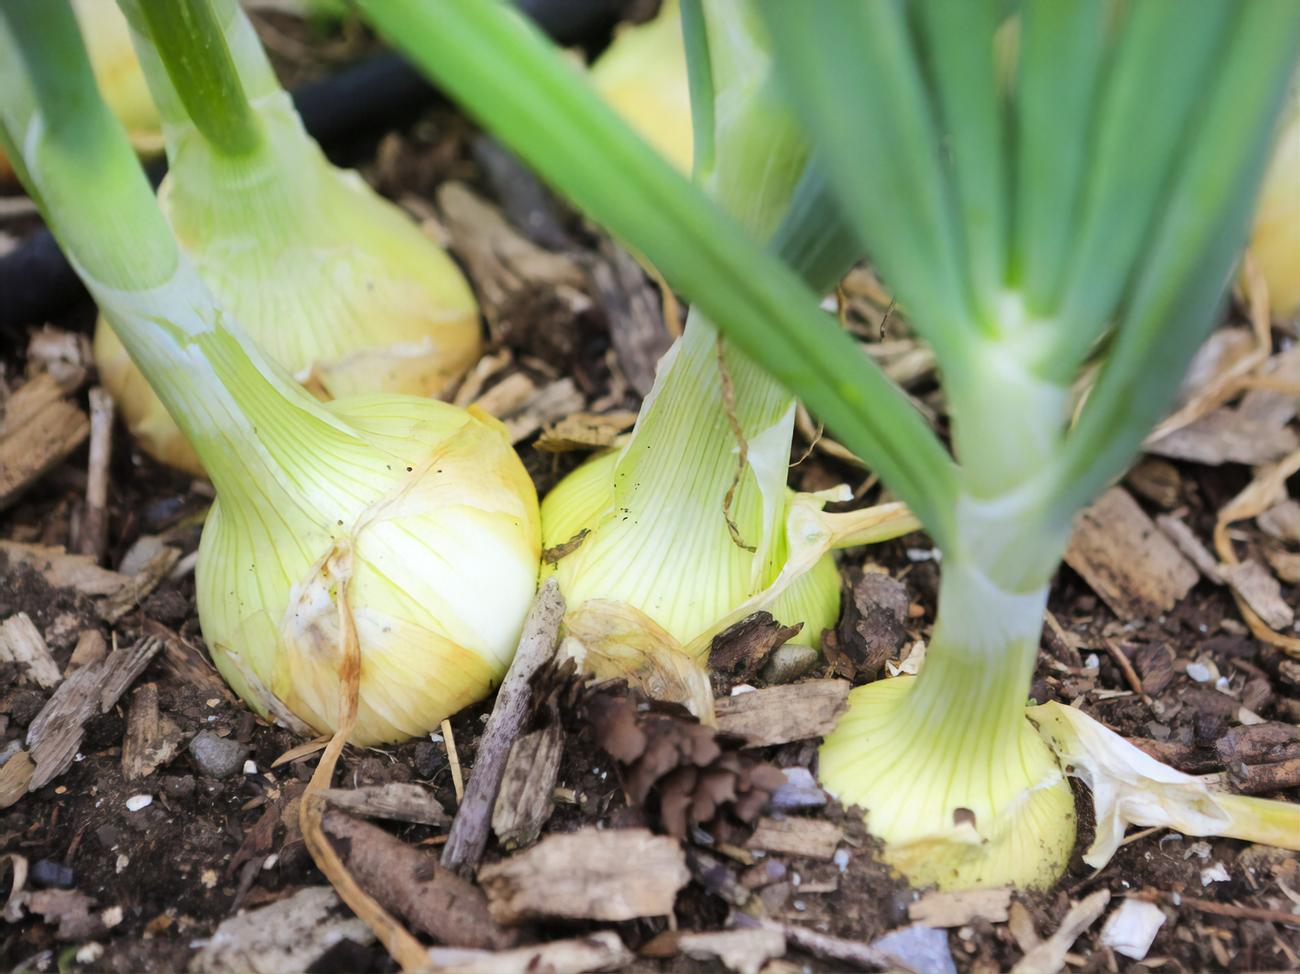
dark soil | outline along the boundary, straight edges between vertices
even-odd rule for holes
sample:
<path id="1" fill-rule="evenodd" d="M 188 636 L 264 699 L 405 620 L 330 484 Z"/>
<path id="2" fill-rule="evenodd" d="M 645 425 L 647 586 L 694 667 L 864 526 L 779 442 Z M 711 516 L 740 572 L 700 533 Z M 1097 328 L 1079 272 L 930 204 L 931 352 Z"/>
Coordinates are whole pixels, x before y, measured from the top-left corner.
<path id="1" fill-rule="evenodd" d="M 199 775 L 187 751 L 143 781 L 124 781 L 120 761 L 126 703 L 89 723 L 81 756 L 63 776 L 0 814 L 0 850 L 21 855 L 71 887 L 93 898 L 98 909 L 121 907 L 120 921 L 96 940 L 103 955 L 76 960 L 85 940 L 60 941 L 54 925 L 33 917 L 0 928 L 0 970 L 166 971 L 184 969 L 196 946 L 231 914 L 324 882 L 295 831 L 276 821 L 267 842 L 257 823 L 298 794 L 315 764 L 315 756 L 274 767 L 276 759 L 302 741 L 220 696 L 181 681 L 157 659 L 136 683 L 157 683 L 161 710 L 189 736 L 205 728 L 246 743 L 256 768 L 220 781 Z M 1245 687 L 1259 716 L 1293 724 L 1300 720 L 1300 688 L 1280 653 L 1251 638 L 1228 595 L 1202 581 L 1168 617 L 1154 621 L 1119 621 L 1076 576 L 1064 568 L 1053 590 L 1050 611 L 1086 647 L 1078 659 L 1046 639 L 1033 694 L 1038 700 L 1084 698 L 1087 711 L 1122 734 L 1180 744 L 1205 754 L 1230 730 Z M 1230 915 L 1239 908 L 1280 909 L 1300 900 L 1300 866 L 1292 854 L 1244 861 L 1245 844 L 1229 840 L 1202 841 L 1159 831 L 1131 842 L 1096 876 L 1078 861 L 1052 892 L 1021 895 L 1043 937 L 1053 931 L 1073 900 L 1102 887 L 1118 898 L 1141 889 L 1159 894 L 1167 918 L 1143 966 L 1098 945 L 1099 923 L 1076 942 L 1069 964 L 1078 971 L 1296 969 L 1300 955 L 1300 917 L 1288 924 Z M 763 888 L 760 899 L 768 915 L 865 941 L 907 922 L 907 905 L 917 894 L 873 857 L 874 845 L 857 818 L 832 807 L 823 813 L 842 823 L 854 852 L 842 874 L 831 864 L 790 861 L 786 879 Z M 0 565 L 0 619 L 24 610 L 46 634 L 55 625 L 72 634 L 54 653 L 65 666 L 77 632 L 91 627 L 124 645 L 141 637 L 148 619 L 199 643 L 192 575 L 164 583 L 113 630 L 101 623 L 87 598 L 48 586 L 36 572 Z M 192 552 L 211 492 L 133 452 L 118 429 L 111 480 L 109 565 L 114 566 L 138 535 L 171 530 L 173 542 Z M 465 180 L 490 199 L 500 195 L 472 153 L 474 131 L 447 109 L 438 109 L 369 148 L 363 171 L 387 194 L 426 200 L 446 177 Z M 542 294 L 536 310 L 547 326 L 510 333 L 519 365 L 541 384 L 560 374 L 575 376 L 588 403 L 611 389 L 609 322 L 598 313 L 559 322 Z M 585 824 L 628 824 L 643 817 L 626 807 L 614 763 L 587 737 L 570 737 L 558 786 L 572 797 L 559 803 L 546 830 L 569 831 Z M 82 502 L 86 456 L 82 449 L 0 517 L 0 538 L 68 545 L 73 517 Z M 445 745 L 425 739 L 394 748 L 346 750 L 337 784 L 415 781 L 429 785 L 449 810 L 457 804 Z M 929 544 L 914 536 L 849 555 L 846 566 L 872 560 L 903 581 L 918 610 L 907 626 L 924 637 L 933 618 L 938 567 L 915 556 Z M 1178 504 L 1199 536 L 1208 539 L 1216 508 L 1250 480 L 1247 469 L 1181 466 Z M 1023 955 L 1006 926 L 980 922 L 950 932 L 951 950 L 961 970 L 1007 969 Z M 1118 638 L 1132 660 L 1152 660 L 1146 649 L 1167 647 L 1168 678 L 1143 701 L 1105 648 L 1104 637 Z M 728 906 L 698 881 L 681 893 L 675 921 L 680 929 L 719 929 L 727 919 Z M 23 734 L 46 694 L 17 686 L 0 693 L 0 746 Z M 816 452 L 792 471 L 795 485 L 814 490 L 836 482 L 863 483 L 863 472 Z M 330 950 L 314 970 L 393 970 L 381 949 L 350 946 Z M 492 700 L 452 720 L 459 761 L 470 770 Z M 540 454 L 527 441 L 519 448 L 542 493 L 578 461 L 573 455 Z M 0 376 L 12 385 L 23 373 L 27 334 L 0 334 Z M 575 250 L 594 254 L 599 241 L 576 217 L 558 206 L 560 226 Z M 815 746 L 804 742 L 768 750 L 765 756 L 780 766 L 814 764 Z M 633 949 L 665 928 L 664 921 L 642 921 L 617 928 Z M 1186 675 L 1188 663 L 1213 662 L 1230 694 Z M 441 832 L 422 825 L 393 829 L 407 843 L 437 845 Z M 56 326 L 88 333 L 94 310 L 86 303 Z M 668 971 L 710 968 L 680 959 L 637 962 L 639 969 Z M 1229 916 L 1177 904 L 1178 894 L 1221 905 Z M 1230 880 L 1202 885 L 1202 869 L 1222 862 Z M 788 959 L 818 971 L 839 966 L 794 953 Z M 126 800 L 141 793 L 153 796 L 151 805 L 131 813 Z M 636 408 L 636 395 L 624 392 L 613 405 Z"/>

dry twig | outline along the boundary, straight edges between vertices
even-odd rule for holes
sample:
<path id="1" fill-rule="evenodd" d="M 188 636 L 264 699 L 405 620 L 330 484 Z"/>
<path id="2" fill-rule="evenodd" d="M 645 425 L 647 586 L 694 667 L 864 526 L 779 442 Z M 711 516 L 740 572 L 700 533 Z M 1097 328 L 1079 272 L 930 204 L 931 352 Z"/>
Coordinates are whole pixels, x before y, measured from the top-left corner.
<path id="1" fill-rule="evenodd" d="M 463 872 L 473 870 L 477 865 L 488 840 L 493 809 L 511 748 L 528 716 L 531 697 L 530 681 L 536 670 L 554 654 L 565 604 L 556 581 L 553 577 L 543 584 L 526 619 L 515 656 L 498 692 L 496 704 L 480 739 L 474 769 L 452 825 L 441 859 L 441 866 Z"/>

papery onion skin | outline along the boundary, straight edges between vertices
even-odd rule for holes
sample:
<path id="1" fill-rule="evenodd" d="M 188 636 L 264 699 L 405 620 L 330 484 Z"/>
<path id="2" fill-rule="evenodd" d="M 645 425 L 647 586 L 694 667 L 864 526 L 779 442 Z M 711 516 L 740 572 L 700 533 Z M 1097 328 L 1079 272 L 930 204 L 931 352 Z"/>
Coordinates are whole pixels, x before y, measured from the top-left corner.
<path id="1" fill-rule="evenodd" d="M 565 477 L 541 502 L 543 547 L 552 550 L 574 541 L 583 530 L 590 532 L 552 567 L 571 606 L 578 607 L 590 599 L 625 601 L 646 614 L 684 646 L 689 644 L 739 605 L 774 581 L 784 562 L 784 538 L 778 538 L 768 571 L 753 585 L 745 566 L 750 556 L 723 535 L 724 550 L 710 553 L 720 566 L 736 562 L 739 570 L 692 570 L 672 554 L 707 533 L 700 525 L 664 523 L 660 531 L 661 553 L 621 549 L 617 538 L 621 514 L 613 509 L 617 449 L 593 458 Z M 782 625 L 802 624 L 802 628 L 789 642 L 819 648 L 823 631 L 834 626 L 840 612 L 840 580 L 833 556 L 829 553 L 774 601 L 769 608 Z M 678 576 L 670 588 L 681 595 L 660 605 L 652 601 L 657 587 L 638 584 L 633 572 L 664 572 Z M 751 520 L 742 528 L 757 537 L 763 526 Z M 709 521 L 723 521 L 720 502 Z M 684 579 L 692 582 L 687 588 L 676 587 Z M 603 570 L 601 564 L 619 567 Z"/>

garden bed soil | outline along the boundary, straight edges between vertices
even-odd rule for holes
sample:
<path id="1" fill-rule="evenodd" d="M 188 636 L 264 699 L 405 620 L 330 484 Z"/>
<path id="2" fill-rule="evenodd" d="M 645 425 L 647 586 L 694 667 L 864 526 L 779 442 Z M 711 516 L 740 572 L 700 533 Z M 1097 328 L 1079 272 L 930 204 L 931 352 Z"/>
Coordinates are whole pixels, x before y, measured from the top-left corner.
<path id="1" fill-rule="evenodd" d="M 76 759 L 64 774 L 0 812 L 0 850 L 26 860 L 28 889 L 75 890 L 89 919 L 82 935 L 61 934 L 58 910 L 0 926 L 0 970 L 172 971 L 184 969 L 222 921 L 324 883 L 293 824 L 293 804 L 315 765 L 316 755 L 276 763 L 303 740 L 254 716 L 204 671 L 191 571 L 171 573 L 115 624 L 107 624 L 93 596 L 51 583 L 40 565 L 18 565 L 0 553 L 0 621 L 25 611 L 51 644 L 56 662 L 65 672 L 81 632 L 98 632 L 111 647 L 161 635 L 167 644 L 113 707 L 86 720 Z M 1061 630 L 1046 637 L 1032 696 L 1073 702 L 1118 732 L 1203 760 L 1239 725 L 1242 702 L 1260 718 L 1294 726 L 1300 718 L 1300 680 L 1295 662 L 1251 636 L 1228 592 L 1202 578 L 1170 610 L 1146 619 L 1119 619 L 1074 570 L 1060 570 L 1049 607 Z M 529 233 L 583 271 L 581 287 L 536 285 L 488 312 L 493 340 L 479 396 L 517 375 L 535 392 L 572 380 L 560 396 L 565 413 L 636 410 L 638 377 L 668 334 L 629 344 L 615 336 L 626 323 L 615 301 L 592 282 L 591 268 L 611 266 L 609 242 L 506 166 L 493 180 L 482 160 L 500 158 L 464 121 L 444 107 L 369 146 L 362 170 L 380 190 L 408 207 L 465 260 L 464 240 L 439 204 L 438 189 L 454 179 L 485 200 L 542 214 Z M 946 943 L 958 971 L 1010 969 L 1025 953 L 1024 915 L 1041 938 L 1053 933 L 1072 906 L 1100 889 L 1110 893 L 1106 915 L 1127 896 L 1156 901 L 1165 919 L 1141 966 L 1102 943 L 1097 920 L 1069 947 L 1068 968 L 1081 971 L 1294 969 L 1300 961 L 1300 916 L 1282 922 L 1300 900 L 1300 867 L 1294 854 L 1269 853 L 1232 840 L 1199 840 L 1157 830 L 1134 838 L 1097 874 L 1076 857 L 1067 875 L 1050 891 L 1014 894 L 1013 920 L 974 918 L 949 930 Z M 832 805 L 791 815 L 840 826 L 847 855 L 831 862 L 781 855 L 781 878 L 755 886 L 746 913 L 865 943 L 909 923 L 908 910 L 920 895 L 880 862 L 859 817 Z M 115 568 L 141 536 L 160 535 L 184 558 L 193 552 L 211 490 L 154 464 L 134 449 L 120 427 L 113 432 L 105 565 Z M 653 812 L 627 807 L 617 766 L 587 727 L 567 713 L 569 729 L 546 836 L 587 827 L 660 826 Z M 531 930 L 537 941 L 611 928 L 636 952 L 667 929 L 710 932 L 728 924 L 727 884 L 751 867 L 693 833 L 687 846 L 714 859 L 720 872 L 699 871 L 678 896 L 674 916 L 619 922 L 544 923 Z M 71 545 L 83 507 L 88 453 L 81 446 L 0 515 L 0 538 L 23 544 Z M 346 788 L 391 782 L 422 783 L 451 812 L 458 806 L 447 740 L 442 734 L 399 746 L 345 750 L 334 785 Z M 1176 463 L 1162 503 L 1140 482 L 1128 487 L 1150 515 L 1173 510 L 1207 542 L 1219 508 L 1251 480 L 1249 467 Z M 895 657 L 930 630 L 938 570 L 923 534 L 848 554 L 843 563 L 848 586 L 867 561 L 903 583 L 910 608 Z M 175 756 L 137 781 L 124 778 L 122 751 L 134 696 L 147 684 L 156 688 L 157 711 L 177 743 Z M 793 469 L 793 483 L 808 490 L 849 482 L 863 504 L 881 497 L 862 470 L 817 448 Z M 0 678 L 0 747 L 22 735 L 50 693 L 22 683 L 12 666 Z M 202 730 L 241 744 L 248 762 L 221 779 L 201 773 L 186 742 Z M 313 971 L 395 969 L 382 948 L 345 938 L 311 961 Z M 0 337 L 0 385 L 12 391 L 43 366 L 29 359 L 30 338 L 45 321 Z M 539 451 L 536 430 L 521 438 L 519 450 L 543 493 L 583 455 Z M 455 756 L 471 776 L 491 698 L 451 720 Z M 815 767 L 815 739 L 762 749 L 760 756 L 782 768 Z M 385 829 L 411 847 L 437 852 L 446 826 L 386 824 Z M 842 970 L 844 963 L 793 948 L 768 970 Z M 630 970 L 716 970 L 720 962 L 676 956 L 633 960 Z M 58 334 L 89 335 L 94 311 L 86 302 L 53 325 Z M 514 415 L 543 428 L 562 418 L 537 405 L 536 394 Z M 835 677 L 824 660 L 798 679 Z M 92 375 L 70 395 L 84 409 Z M 1088 803 L 1081 795 L 1081 849 L 1087 838 Z M 2 228 L 19 239 L 33 227 L 29 222 Z M 1254 525 L 1242 525 L 1247 547 L 1259 541 Z M 492 841 L 485 862 L 508 855 Z M 932 403 L 924 378 L 911 391 Z M 1295 606 L 1298 588 L 1289 584 L 1280 593 Z M 889 341 L 908 340 L 896 320 Z M 794 459 L 810 450 L 801 437 Z"/>

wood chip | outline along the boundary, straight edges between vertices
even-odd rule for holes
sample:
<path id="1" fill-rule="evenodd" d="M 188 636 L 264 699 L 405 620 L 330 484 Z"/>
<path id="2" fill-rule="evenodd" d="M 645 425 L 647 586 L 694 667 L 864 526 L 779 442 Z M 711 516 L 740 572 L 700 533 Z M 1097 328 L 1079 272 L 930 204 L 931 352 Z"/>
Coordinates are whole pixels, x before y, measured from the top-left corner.
<path id="1" fill-rule="evenodd" d="M 71 654 L 67 668 L 69 674 L 82 667 L 95 664 L 106 658 L 108 650 L 107 643 L 102 633 L 97 629 L 87 629 L 80 632 L 74 648 Z"/>
<path id="2" fill-rule="evenodd" d="M 330 886 L 307 887 L 268 906 L 242 913 L 224 920 L 190 962 L 189 970 L 195 974 L 292 974 L 309 969 L 320 956 L 343 940 L 351 940 L 360 945 L 370 944 L 375 938 L 362 921 L 348 914 Z"/>
<path id="3" fill-rule="evenodd" d="M 9 506 L 29 487 L 66 458 L 85 441 L 90 431 L 89 419 L 84 412 L 64 397 L 65 391 L 53 375 L 45 373 L 28 382 L 11 395 L 5 405 L 4 418 L 0 426 L 0 511 Z"/>
<path id="4" fill-rule="evenodd" d="M 494 206 L 477 195 L 463 183 L 448 180 L 437 189 L 437 205 L 452 236 L 451 247 L 466 265 L 490 328 L 495 338 L 500 324 L 499 316 L 518 292 L 540 286 L 554 287 L 561 285 L 577 288 L 585 286 L 586 276 L 579 264 L 569 257 L 545 250 L 518 233 Z"/>
<path id="5" fill-rule="evenodd" d="M 1247 560 L 1235 565 L 1223 565 L 1221 571 L 1230 586 L 1272 630 L 1284 630 L 1290 627 L 1295 619 L 1295 610 L 1282 595 L 1279 581 L 1255 560 Z"/>
<path id="6" fill-rule="evenodd" d="M 236 704 L 238 699 L 200 648 L 158 622 L 145 618 L 143 628 L 147 634 L 162 641 L 163 649 L 160 659 L 163 668 L 183 684 L 193 686 L 209 697 L 220 697 L 229 703 Z"/>
<path id="7" fill-rule="evenodd" d="M 22 565 L 31 567 L 52 587 L 62 589 L 69 588 L 89 597 L 105 597 L 117 595 L 128 583 L 130 578 L 119 573 L 102 568 L 89 556 L 67 553 L 62 547 L 31 544 L 0 540 L 0 565 L 7 564 L 10 569 Z"/>
<path id="8" fill-rule="evenodd" d="M 130 781 L 142 779 L 173 760 L 180 751 L 184 736 L 178 725 L 159 712 L 157 684 L 147 682 L 132 693 L 125 734 L 123 739 L 121 760 L 124 777 Z"/>
<path id="9" fill-rule="evenodd" d="M 714 703 L 718 729 L 726 733 L 740 736 L 751 746 L 769 746 L 823 736 L 833 729 L 844 707 L 851 684 L 845 680 L 814 680 L 801 683 L 778 686 L 718 699 Z"/>
<path id="10" fill-rule="evenodd" d="M 47 784 L 71 765 L 84 737 L 84 724 L 94 714 L 108 712 L 163 646 L 160 640 L 148 638 L 129 646 L 117 649 L 101 663 L 85 667 L 65 679 L 28 727 L 26 741 L 36 768 L 28 788 L 33 791 Z"/>
<path id="11" fill-rule="evenodd" d="M 21 611 L 0 624 L 0 661 L 16 664 L 23 680 L 45 689 L 53 689 L 62 681 L 63 677 L 40 632 L 27 614 Z"/>
<path id="12" fill-rule="evenodd" d="M 564 734 L 558 724 L 553 724 L 518 739 L 512 747 L 492 816 L 492 829 L 505 849 L 513 849 L 528 845 L 536 840 L 554 808 L 553 792 L 558 777 L 564 746 Z"/>
<path id="13" fill-rule="evenodd" d="M 1064 558 L 1122 620 L 1151 619 L 1171 610 L 1197 582 L 1199 575 L 1195 567 L 1156 526 L 1125 490 L 1115 487 L 1107 491 L 1079 517 Z"/>
<path id="14" fill-rule="evenodd" d="M 784 626 L 767 611 L 756 612 L 733 624 L 714 637 L 709 649 L 708 666 L 712 679 L 715 696 L 735 682 L 746 682 L 752 679 L 775 650 L 802 631 L 802 622 L 791 626 Z"/>
<path id="15" fill-rule="evenodd" d="M 180 549 L 164 545 L 153 554 L 142 568 L 126 577 L 126 582 L 121 589 L 99 602 L 97 606 L 98 615 L 111 624 L 117 622 L 137 607 L 169 574 L 180 558 Z"/>
<path id="16" fill-rule="evenodd" d="M 1293 544 L 1300 544 L 1300 501 L 1289 499 L 1270 508 L 1257 516 L 1256 520 L 1262 530 L 1276 539 Z"/>
<path id="17" fill-rule="evenodd" d="M 565 602 L 556 580 L 552 577 L 542 585 L 526 618 L 515 655 L 498 691 L 496 702 L 479 742 L 475 767 L 442 853 L 441 862 L 446 867 L 469 872 L 476 866 L 487 843 L 493 811 L 510 752 L 528 714 L 531 697 L 530 681 L 534 673 L 554 655 L 560 624 L 565 612 Z"/>
<path id="18" fill-rule="evenodd" d="M 1224 580 L 1217 560 L 1186 523 L 1181 519 L 1165 513 L 1156 517 L 1157 525 L 1206 578 L 1215 584 L 1223 584 Z"/>
<path id="19" fill-rule="evenodd" d="M 452 820 L 441 804 L 430 791 L 415 783 L 390 782 L 385 784 L 348 789 L 334 788 L 325 790 L 322 794 L 328 803 L 356 815 L 436 826 L 446 826 Z"/>
<path id="20" fill-rule="evenodd" d="M 947 928 L 960 927 L 979 919 L 995 923 L 1005 922 L 1008 918 L 1012 890 L 1008 887 L 947 892 L 930 892 L 908 905 L 908 917 L 913 921 L 927 926 Z"/>
<path id="21" fill-rule="evenodd" d="M 454 971 L 458 974 L 583 974 L 587 972 L 620 970 L 635 959 L 614 931 L 598 931 L 584 937 L 548 942 L 504 951 L 489 951 L 447 947 L 433 947 L 428 949 L 428 957 L 434 971 Z"/>
<path id="22" fill-rule="evenodd" d="M 948 944 L 948 935 L 941 929 L 912 925 L 897 929 L 869 943 L 837 937 L 795 924 L 764 920 L 760 924 L 765 928 L 782 931 L 789 945 L 817 956 L 864 970 L 894 970 L 923 974 L 956 974 L 956 968 Z"/>
<path id="23" fill-rule="evenodd" d="M 603 415 L 581 412 L 567 416 L 543 430 L 534 445 L 537 450 L 552 453 L 597 450 L 611 446 L 622 432 L 631 427 L 636 422 L 637 414 L 631 411 L 623 410 Z"/>
<path id="24" fill-rule="evenodd" d="M 585 400 L 571 379 L 566 377 L 543 386 L 527 399 L 522 406 L 507 417 L 503 417 L 511 443 L 517 444 L 535 433 L 544 426 L 583 408 Z"/>
<path id="25" fill-rule="evenodd" d="M 1091 926 L 1103 913 L 1110 898 L 1110 890 L 1099 890 L 1072 905 L 1056 931 L 1023 957 L 1012 968 L 1012 974 L 1054 974 L 1064 968 L 1067 953 L 1081 934 Z"/>
<path id="26" fill-rule="evenodd" d="M 620 365 L 630 384 L 640 397 L 646 397 L 652 388 L 657 364 L 671 344 L 672 337 L 665 325 L 659 293 L 648 281 L 641 265 L 623 249 L 608 239 L 601 238 L 598 257 L 592 259 L 590 270 L 596 298 L 608 320 L 610 340 Z"/>
<path id="27" fill-rule="evenodd" d="M 1144 445 L 1146 452 L 1171 459 L 1210 465 L 1231 463 L 1255 466 L 1275 461 L 1300 445 L 1300 439 L 1292 429 L 1271 419 L 1259 420 L 1233 407 L 1220 407 L 1207 415 Z"/>
<path id="28" fill-rule="evenodd" d="M 786 948 L 786 938 L 781 931 L 762 928 L 726 930 L 710 932 L 666 931 L 639 948 L 639 954 L 644 957 L 666 958 L 682 954 L 700 961 L 720 961 L 727 969 L 744 974 L 757 974 L 771 959 L 783 956 Z"/>
<path id="29" fill-rule="evenodd" d="M 97 562 L 103 558 L 107 540 L 108 518 L 107 506 L 114 412 L 114 402 L 110 394 L 96 386 L 89 391 L 90 419 L 90 444 L 88 453 L 85 504 L 76 548 L 78 552 L 93 557 Z"/>
<path id="30" fill-rule="evenodd" d="M 35 766 L 26 750 L 19 750 L 10 756 L 6 762 L 0 766 L 0 809 L 11 807 L 29 791 L 29 786 L 35 770 Z"/>
<path id="31" fill-rule="evenodd" d="M 1270 548 L 1265 551 L 1265 556 L 1273 570 L 1283 582 L 1290 584 L 1300 584 L 1300 553 L 1293 553 Z"/>
<path id="32" fill-rule="evenodd" d="M 746 848 L 762 850 L 772 853 L 829 861 L 844 838 L 842 830 L 832 822 L 811 818 L 791 817 L 786 819 L 766 818 L 760 819 L 754 832 L 745 844 Z"/>
<path id="33" fill-rule="evenodd" d="M 406 844 L 380 828 L 331 808 L 323 817 L 324 830 L 334 843 L 352 877 L 385 909 L 405 919 L 414 928 L 445 944 L 480 949 L 497 949 L 517 944 L 515 932 L 502 929 L 491 919 L 483 892 L 451 870 L 440 867 L 431 853 Z"/>
<path id="34" fill-rule="evenodd" d="M 676 894 L 690 879 L 681 845 L 675 840 L 655 835 L 644 829 L 608 829 L 585 828 L 569 834 L 551 834 L 525 852 L 479 870 L 478 881 L 488 895 L 491 913 L 499 922 L 513 924 L 530 919 L 550 917 L 615 921 L 672 914 Z"/>

